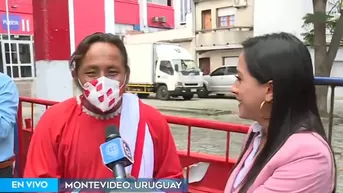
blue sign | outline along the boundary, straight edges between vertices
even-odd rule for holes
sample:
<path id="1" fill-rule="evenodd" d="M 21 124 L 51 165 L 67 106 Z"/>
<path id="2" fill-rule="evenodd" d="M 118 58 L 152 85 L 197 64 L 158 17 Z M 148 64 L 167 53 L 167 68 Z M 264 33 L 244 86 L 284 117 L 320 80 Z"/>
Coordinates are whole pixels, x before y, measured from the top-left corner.
<path id="1" fill-rule="evenodd" d="M 119 137 L 114 139 L 113 139 L 102 144 L 101 143 L 100 149 L 103 162 L 105 165 L 118 161 L 124 161 L 125 159 L 125 163 L 124 166 L 127 166 L 133 163 L 133 158 L 130 150 L 128 144 Z"/>
<path id="2" fill-rule="evenodd" d="M 1 187 L 0 192 L 58 192 L 59 188 L 59 180 L 54 178 L 0 178 Z"/>
<path id="3" fill-rule="evenodd" d="M 125 179 L 121 180 L 107 179 L 74 179 L 72 180 L 68 179 L 46 178 L 0 178 L 0 183 L 1 185 L 0 192 L 11 192 L 15 193 L 22 192 L 71 192 L 75 191 L 80 192 L 80 191 L 91 192 L 102 192 L 106 191 L 117 192 L 161 192 L 188 192 L 188 184 L 186 179 Z"/>
<path id="4" fill-rule="evenodd" d="M 17 31 L 19 31 L 21 28 L 20 27 L 22 19 L 22 17 L 18 15 L 9 15 L 9 21 L 8 23 L 6 14 L 2 14 L 2 18 L 1 16 L 2 22 L 2 28 L 3 30 L 7 30 L 8 29 L 7 27 L 9 23 L 10 29 L 10 30 Z"/>
<path id="5" fill-rule="evenodd" d="M 119 160 L 125 157 L 124 151 L 121 138 L 115 138 L 101 145 L 100 148 L 101 153 L 104 164 L 108 164 Z"/>
<path id="6" fill-rule="evenodd" d="M 188 192 L 188 185 L 187 180 L 183 179 L 121 179 L 123 180 L 115 179 L 104 179 L 94 180 L 86 179 L 88 180 L 76 179 L 71 180 L 69 179 L 61 179 L 59 185 L 59 192 L 74 192 L 72 191 L 82 192 L 131 192 L 129 193 L 136 192 Z"/>

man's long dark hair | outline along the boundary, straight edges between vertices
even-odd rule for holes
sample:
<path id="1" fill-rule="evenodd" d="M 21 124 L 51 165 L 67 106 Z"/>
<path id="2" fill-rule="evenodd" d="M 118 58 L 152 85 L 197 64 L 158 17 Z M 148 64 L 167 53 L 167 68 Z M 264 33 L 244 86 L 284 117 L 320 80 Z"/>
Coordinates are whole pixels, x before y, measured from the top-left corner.
<path id="1" fill-rule="evenodd" d="M 239 193 L 246 193 L 262 169 L 292 134 L 299 132 L 304 132 L 308 131 L 318 133 L 326 142 L 327 139 L 317 106 L 312 62 L 310 54 L 306 46 L 295 36 L 287 33 L 276 33 L 256 37 L 249 39 L 242 43 L 243 47 L 245 60 L 247 64 L 248 71 L 259 83 L 264 84 L 271 80 L 273 81 L 273 102 L 266 143 L 262 150 L 257 156 L 250 170 L 247 174 Z M 251 134 L 248 138 L 247 144 L 237 162 L 239 163 L 253 138 Z"/>
<path id="2" fill-rule="evenodd" d="M 86 37 L 81 41 L 72 55 L 69 64 L 72 71 L 74 71 L 73 73 L 77 74 L 77 73 L 79 69 L 82 64 L 82 62 L 90 47 L 95 43 L 100 42 L 112 44 L 118 48 L 120 53 L 123 58 L 123 64 L 127 73 L 130 73 L 130 68 L 128 62 L 128 56 L 124 43 L 119 36 L 109 33 L 96 32 L 96 33 L 91 34 Z M 82 90 L 82 89 L 77 79 L 74 79 L 74 83 Z M 128 77 L 126 81 L 128 82 Z"/>

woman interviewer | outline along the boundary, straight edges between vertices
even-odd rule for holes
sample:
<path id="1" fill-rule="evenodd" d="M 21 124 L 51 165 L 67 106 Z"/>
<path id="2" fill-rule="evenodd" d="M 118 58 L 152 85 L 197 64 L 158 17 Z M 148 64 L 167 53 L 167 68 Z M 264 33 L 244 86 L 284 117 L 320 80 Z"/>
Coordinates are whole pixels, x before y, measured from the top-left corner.
<path id="1" fill-rule="evenodd" d="M 293 35 L 286 33 L 277 33 L 251 38 L 243 43 L 243 51 L 239 58 L 237 80 L 232 89 L 236 95 L 239 102 L 239 117 L 256 121 L 251 125 L 245 145 L 235 167 L 229 178 L 224 193 L 330 193 L 335 192 L 336 180 L 336 173 L 335 162 L 331 148 L 328 143 L 322 123 L 317 109 L 314 80 L 312 61 L 307 47 Z"/>

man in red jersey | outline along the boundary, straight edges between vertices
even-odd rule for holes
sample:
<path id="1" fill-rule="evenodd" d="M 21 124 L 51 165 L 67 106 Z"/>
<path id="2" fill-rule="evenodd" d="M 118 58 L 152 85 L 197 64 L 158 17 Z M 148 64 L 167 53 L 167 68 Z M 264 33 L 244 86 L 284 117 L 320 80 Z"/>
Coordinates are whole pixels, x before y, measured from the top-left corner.
<path id="1" fill-rule="evenodd" d="M 121 136 L 128 145 L 134 157 L 134 164 L 126 169 L 127 174 L 137 178 L 183 178 L 183 172 L 172 135 L 165 119 L 157 110 L 139 100 L 135 94 L 124 93 L 125 87 L 129 80 L 130 70 L 128 63 L 127 53 L 123 43 L 119 38 L 111 34 L 95 33 L 85 38 L 78 46 L 71 60 L 71 71 L 76 84 L 82 89 L 83 94 L 74 98 L 69 99 L 51 107 L 43 114 L 35 129 L 28 152 L 24 176 L 28 178 L 50 177 L 55 178 L 81 178 L 85 179 L 108 178 L 113 178 L 113 173 L 103 164 L 99 147 L 105 140 L 105 128 L 110 125 L 119 127 Z"/>

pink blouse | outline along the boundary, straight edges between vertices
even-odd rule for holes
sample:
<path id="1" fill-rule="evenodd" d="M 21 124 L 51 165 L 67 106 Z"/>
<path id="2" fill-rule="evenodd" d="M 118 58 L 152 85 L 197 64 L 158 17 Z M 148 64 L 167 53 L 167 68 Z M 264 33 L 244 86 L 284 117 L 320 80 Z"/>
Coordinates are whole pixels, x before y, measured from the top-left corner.
<path id="1" fill-rule="evenodd" d="M 310 132 L 302 132 L 300 133 L 296 133 L 289 137 L 282 147 L 274 155 L 264 167 L 258 175 L 253 183 L 248 190 L 247 193 L 327 193 L 332 193 L 336 179 L 333 161 L 333 154 L 327 142 L 320 136 L 316 133 Z M 224 193 L 237 193 L 241 186 L 243 179 L 251 167 L 255 153 L 256 155 L 256 144 L 259 144 L 258 139 L 260 135 L 256 135 L 255 137 L 235 169 L 232 172 L 228 180 Z M 254 123 L 251 127 L 249 133 L 258 131 L 258 123 Z"/>

